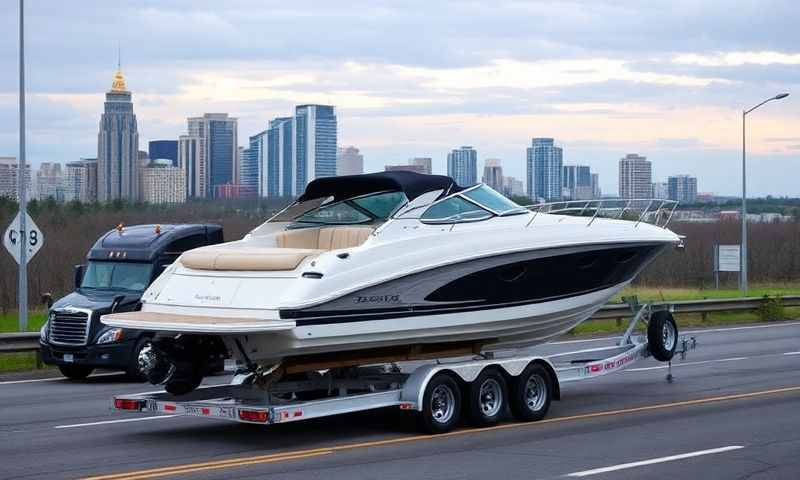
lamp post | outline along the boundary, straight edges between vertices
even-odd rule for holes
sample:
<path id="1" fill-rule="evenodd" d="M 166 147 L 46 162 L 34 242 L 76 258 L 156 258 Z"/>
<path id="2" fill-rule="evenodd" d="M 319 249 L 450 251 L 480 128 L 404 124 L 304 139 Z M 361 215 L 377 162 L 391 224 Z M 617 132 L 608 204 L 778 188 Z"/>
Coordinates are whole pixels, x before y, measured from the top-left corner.
<path id="1" fill-rule="evenodd" d="M 774 100 L 779 100 L 788 97 L 790 93 L 780 93 L 761 102 L 753 107 L 742 112 L 742 184 L 741 239 L 740 259 L 741 267 L 739 283 L 740 289 L 745 295 L 748 289 L 747 250 L 747 221 L 746 196 L 746 115 L 767 103 Z"/>

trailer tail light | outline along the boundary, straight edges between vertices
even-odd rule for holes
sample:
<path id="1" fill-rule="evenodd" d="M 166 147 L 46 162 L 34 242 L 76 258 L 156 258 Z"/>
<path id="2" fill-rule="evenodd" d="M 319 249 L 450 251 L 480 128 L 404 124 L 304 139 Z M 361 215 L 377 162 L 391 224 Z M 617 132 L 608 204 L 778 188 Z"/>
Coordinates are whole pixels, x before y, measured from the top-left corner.
<path id="1" fill-rule="evenodd" d="M 139 411 L 143 409 L 146 403 L 142 400 L 134 400 L 130 399 L 114 398 L 114 404 L 115 408 L 121 410 L 132 410 Z"/>
<path id="2" fill-rule="evenodd" d="M 239 418 L 244 421 L 254 422 L 265 423 L 269 420 L 269 415 L 268 411 L 260 410 L 249 410 L 239 409 L 238 412 Z"/>

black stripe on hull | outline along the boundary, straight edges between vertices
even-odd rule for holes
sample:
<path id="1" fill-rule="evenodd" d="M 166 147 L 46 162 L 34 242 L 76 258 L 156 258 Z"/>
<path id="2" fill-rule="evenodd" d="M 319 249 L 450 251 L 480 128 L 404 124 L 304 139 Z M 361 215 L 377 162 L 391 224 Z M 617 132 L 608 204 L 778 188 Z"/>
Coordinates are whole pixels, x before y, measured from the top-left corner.
<path id="1" fill-rule="evenodd" d="M 445 314 L 514 307 L 560 300 L 596 292 L 630 281 L 664 248 L 665 244 L 639 244 L 623 246 L 599 246 L 595 249 L 556 254 L 537 251 L 505 255 L 440 267 L 414 274 L 359 291 L 328 303 L 302 310 L 280 310 L 282 319 L 295 319 L 297 326 L 303 326 L 391 319 L 414 316 Z"/>

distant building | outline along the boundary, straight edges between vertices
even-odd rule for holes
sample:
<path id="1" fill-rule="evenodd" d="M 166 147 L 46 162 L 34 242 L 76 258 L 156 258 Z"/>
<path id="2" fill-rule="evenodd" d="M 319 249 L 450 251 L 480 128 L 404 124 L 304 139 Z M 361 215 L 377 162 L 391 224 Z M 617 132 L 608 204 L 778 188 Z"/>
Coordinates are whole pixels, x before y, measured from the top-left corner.
<path id="1" fill-rule="evenodd" d="M 178 167 L 185 171 L 186 187 L 187 197 L 192 198 L 205 198 L 209 196 L 207 185 L 208 179 L 208 168 L 206 160 L 206 139 L 201 136 L 196 131 L 179 137 L 178 160 Z"/>
<path id="2" fill-rule="evenodd" d="M 548 201 L 561 200 L 563 184 L 562 178 L 563 154 L 562 148 L 555 146 L 553 138 L 533 138 L 531 147 L 527 147 L 527 170 L 528 196 L 534 200 L 541 199 Z"/>
<path id="3" fill-rule="evenodd" d="M 36 174 L 36 197 L 40 200 L 46 200 L 51 198 L 58 202 L 63 202 L 65 197 L 64 192 L 64 179 L 61 163 L 42 162 Z"/>
<path id="4" fill-rule="evenodd" d="M 499 159 L 487 159 L 485 163 L 482 180 L 483 183 L 495 190 L 499 192 L 503 192 L 503 172 L 501 162 Z"/>
<path id="5" fill-rule="evenodd" d="M 131 201 L 139 201 L 139 169 L 138 130 L 136 117 L 133 111 L 132 96 L 126 85 L 122 72 L 118 69 L 114 76 L 111 89 L 107 93 L 99 128 L 97 157 L 98 161 L 98 201 L 105 202 L 119 199 Z"/>
<path id="6" fill-rule="evenodd" d="M 256 144 L 250 148 L 244 148 L 240 147 L 239 152 L 239 156 L 240 160 L 239 165 L 240 169 L 239 176 L 240 180 L 239 185 L 241 186 L 240 193 L 240 197 L 245 198 L 254 198 L 259 196 L 259 152 L 258 143 L 256 140 Z"/>
<path id="7" fill-rule="evenodd" d="M 524 196 L 525 192 L 524 188 L 523 181 L 511 176 L 503 176 L 503 188 L 502 193 L 509 197 L 514 196 Z"/>
<path id="8" fill-rule="evenodd" d="M 178 157 L 178 141 L 174 140 L 155 140 L 148 143 L 148 153 L 149 159 L 154 160 L 166 159 L 171 160 L 173 166 L 179 166 Z"/>
<path id="9" fill-rule="evenodd" d="M 651 163 L 643 156 L 636 154 L 628 154 L 623 158 L 619 160 L 619 196 L 622 198 L 637 198 L 642 199 L 650 197 L 652 193 L 652 170 Z"/>
<path id="10" fill-rule="evenodd" d="M 349 146 L 345 147 L 337 147 L 337 175 L 354 175 L 364 173 L 364 158 L 362 154 L 360 154 L 359 149 L 353 146 Z"/>
<path id="11" fill-rule="evenodd" d="M 165 204 L 184 203 L 186 200 L 186 189 L 185 172 L 182 168 L 173 166 L 169 159 L 154 160 L 141 170 L 142 201 L 153 204 Z"/>
<path id="12" fill-rule="evenodd" d="M 409 165 L 417 165 L 422 166 L 424 171 L 422 173 L 428 174 L 432 174 L 432 158 L 428 157 L 414 157 L 409 160 Z"/>
<path id="13" fill-rule="evenodd" d="M 85 158 L 78 161 L 69 162 L 65 165 L 64 184 L 64 201 L 78 201 L 82 203 L 91 203 L 97 201 L 97 159 L 93 158 Z"/>
<path id="14" fill-rule="evenodd" d="M 337 135 L 337 119 L 332 105 L 300 105 L 295 108 L 294 126 L 295 136 L 295 168 L 293 172 L 295 183 L 293 195 L 299 195 L 303 193 L 307 184 L 315 178 L 335 176 L 337 172 L 336 159 Z"/>
<path id="15" fill-rule="evenodd" d="M 592 198 L 597 199 L 602 198 L 602 193 L 599 184 L 599 174 L 595 173 L 591 173 Z"/>
<path id="16" fill-rule="evenodd" d="M 18 192 L 18 170 L 19 166 L 16 157 L 0 157 L 0 197 L 4 197 L 15 201 L 19 201 Z M 31 198 L 31 180 L 30 165 L 26 163 L 26 172 L 25 176 L 26 188 L 27 193 L 25 198 Z"/>
<path id="17" fill-rule="evenodd" d="M 477 183 L 477 151 L 470 146 L 464 146 L 453 150 L 448 154 L 447 161 L 447 174 L 456 181 L 457 184 L 463 187 L 471 186 Z"/>
<path id="18" fill-rule="evenodd" d="M 562 184 L 568 198 L 575 200 L 584 200 L 594 198 L 594 191 L 592 187 L 592 176 L 590 167 L 583 165 L 564 165 L 562 172 Z"/>
<path id="19" fill-rule="evenodd" d="M 683 203 L 689 204 L 697 202 L 697 178 L 689 175 L 668 176 L 667 188 L 668 186 L 668 198 Z"/>
<path id="20" fill-rule="evenodd" d="M 242 185 L 246 185 L 250 189 L 254 188 L 255 195 L 259 197 L 267 196 L 267 191 L 269 179 L 266 172 L 267 164 L 266 160 L 268 144 L 268 131 L 266 130 L 249 137 L 249 147 L 245 150 L 250 157 L 245 158 L 240 151 L 240 174 Z"/>
<path id="21" fill-rule="evenodd" d="M 669 199 L 669 194 L 668 187 L 667 183 L 661 182 L 652 183 L 651 198 L 656 199 Z"/>
<path id="22" fill-rule="evenodd" d="M 295 182 L 293 182 L 294 160 L 294 122 L 292 117 L 279 117 L 270 121 L 267 132 L 267 146 L 263 158 L 265 175 L 267 187 L 263 196 L 272 197 L 282 197 L 295 196 L 294 190 Z"/>
<path id="23" fill-rule="evenodd" d="M 225 113 L 207 113 L 200 117 L 192 117 L 187 119 L 188 134 L 179 137 L 178 165 L 186 170 L 187 192 L 190 197 L 213 197 L 218 185 L 239 184 L 238 131 L 238 120 Z"/>
<path id="24" fill-rule="evenodd" d="M 387 171 L 410 171 L 422 174 L 426 173 L 423 165 L 410 165 L 400 164 L 398 165 L 385 165 L 384 170 Z"/>

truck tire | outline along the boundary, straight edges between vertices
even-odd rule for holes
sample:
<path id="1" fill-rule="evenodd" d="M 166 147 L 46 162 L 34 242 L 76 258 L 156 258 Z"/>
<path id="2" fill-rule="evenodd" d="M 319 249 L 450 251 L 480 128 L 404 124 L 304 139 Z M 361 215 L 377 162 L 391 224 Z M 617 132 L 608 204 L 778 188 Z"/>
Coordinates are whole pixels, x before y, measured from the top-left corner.
<path id="1" fill-rule="evenodd" d="M 89 366 L 79 365 L 57 365 L 62 375 L 72 380 L 81 380 L 85 379 L 93 372 L 94 368 Z"/>
<path id="2" fill-rule="evenodd" d="M 513 415 L 517 420 L 527 422 L 540 420 L 545 417 L 551 403 L 553 392 L 553 381 L 547 369 L 540 364 L 532 363 L 526 367 L 524 371 L 513 379 L 509 404 Z"/>
<path id="3" fill-rule="evenodd" d="M 502 373 L 497 368 L 489 367 L 481 372 L 476 379 L 469 384 L 468 391 L 468 412 L 471 423 L 477 426 L 482 427 L 493 425 L 499 422 L 507 410 L 508 394 L 507 383 Z"/>
<path id="4" fill-rule="evenodd" d="M 126 374 L 130 380 L 137 382 L 143 382 L 147 380 L 147 376 L 141 369 L 139 362 L 139 355 L 143 348 L 150 345 L 150 337 L 142 337 L 137 342 L 133 350 L 129 361 L 129 365 L 126 370 Z"/>
<path id="5" fill-rule="evenodd" d="M 649 349 L 655 359 L 664 362 L 670 361 L 673 357 L 678 343 L 678 329 L 673 317 L 669 311 L 657 311 L 650 315 L 647 332 Z"/>
<path id="6" fill-rule="evenodd" d="M 437 373 L 428 383 L 424 392 L 422 409 L 418 414 L 419 427 L 424 433 L 435 434 L 445 433 L 454 429 L 460 420 L 462 400 L 461 391 L 457 382 L 448 373 Z"/>

